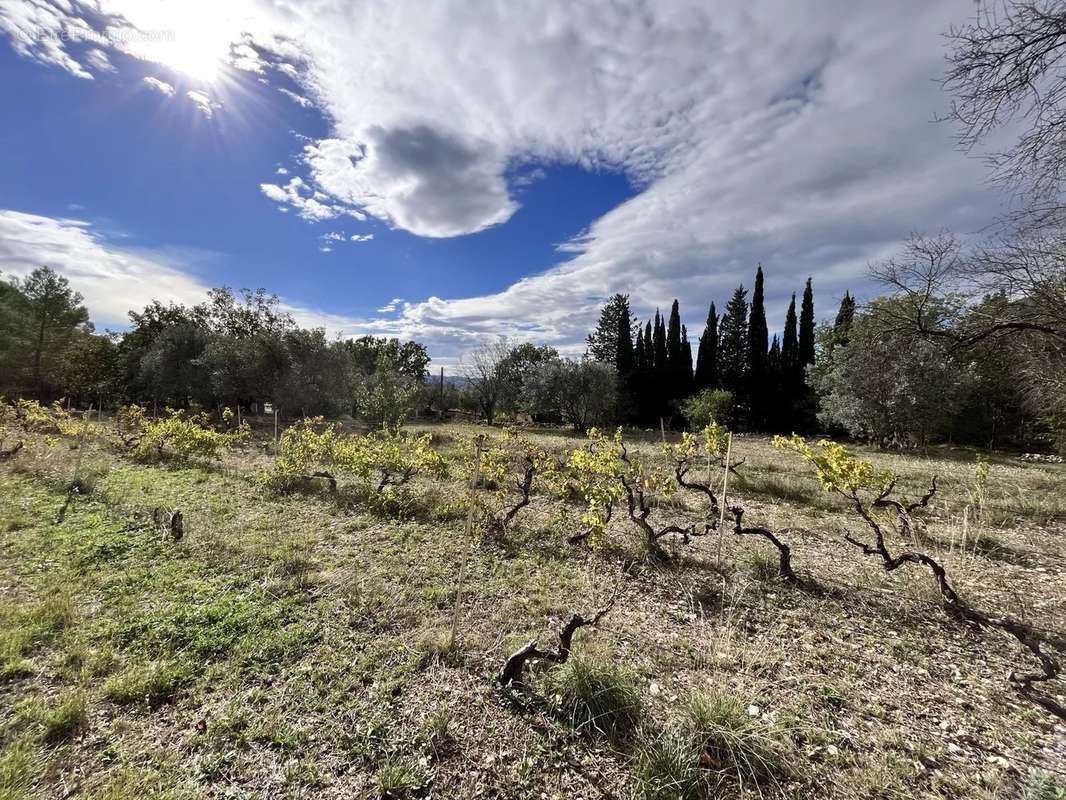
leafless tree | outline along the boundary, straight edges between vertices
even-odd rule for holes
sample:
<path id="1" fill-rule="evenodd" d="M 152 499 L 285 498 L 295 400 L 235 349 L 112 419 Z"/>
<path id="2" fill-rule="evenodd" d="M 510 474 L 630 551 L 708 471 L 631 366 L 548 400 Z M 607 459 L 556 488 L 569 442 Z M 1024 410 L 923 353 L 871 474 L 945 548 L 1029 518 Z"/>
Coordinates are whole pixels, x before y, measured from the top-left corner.
<path id="1" fill-rule="evenodd" d="M 460 372 L 467 379 L 469 387 L 476 398 L 479 408 L 487 423 L 492 425 L 500 403 L 506 391 L 505 380 L 501 368 L 512 348 L 511 342 L 502 337 L 494 341 L 484 344 L 473 350 L 460 365 Z"/>
<path id="2" fill-rule="evenodd" d="M 1030 220 L 1041 217 L 1054 219 L 1060 216 L 1059 191 L 1066 173 L 1066 74 L 1060 66 L 1066 51 L 1066 6 L 1059 0 L 996 0 L 980 6 L 974 21 L 949 31 L 950 48 L 944 86 L 955 95 L 950 117 L 960 124 L 959 142 L 967 150 L 984 143 L 995 130 L 1007 124 L 1021 122 L 1025 128 L 1012 149 L 991 155 L 996 175 L 1026 196 Z"/>

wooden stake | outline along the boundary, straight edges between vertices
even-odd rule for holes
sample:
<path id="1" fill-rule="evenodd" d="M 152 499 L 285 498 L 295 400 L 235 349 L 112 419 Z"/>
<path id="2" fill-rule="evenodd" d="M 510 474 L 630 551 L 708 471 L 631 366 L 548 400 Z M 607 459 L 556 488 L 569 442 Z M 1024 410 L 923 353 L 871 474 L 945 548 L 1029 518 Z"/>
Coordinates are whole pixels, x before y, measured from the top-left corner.
<path id="1" fill-rule="evenodd" d="M 720 570 L 721 564 L 721 558 L 722 542 L 724 534 L 723 528 L 726 508 L 728 504 L 727 499 L 729 472 L 731 457 L 732 434 L 730 431 L 727 442 L 727 451 L 725 459 L 725 467 L 723 480 L 722 501 L 720 508 L 719 533 L 716 557 L 716 565 Z"/>
<path id="2" fill-rule="evenodd" d="M 665 428 L 664 419 L 660 416 L 661 435 L 661 439 L 664 444 L 665 442 Z"/>
<path id="3" fill-rule="evenodd" d="M 474 467 L 469 488 L 469 499 L 468 512 L 464 530 L 463 545 L 465 550 L 459 573 L 453 617 L 448 649 L 450 650 L 456 645 L 461 604 L 461 600 L 467 564 L 469 560 L 476 492 L 479 479 L 481 453 L 485 435 L 478 435 L 475 442 L 475 456 Z"/>

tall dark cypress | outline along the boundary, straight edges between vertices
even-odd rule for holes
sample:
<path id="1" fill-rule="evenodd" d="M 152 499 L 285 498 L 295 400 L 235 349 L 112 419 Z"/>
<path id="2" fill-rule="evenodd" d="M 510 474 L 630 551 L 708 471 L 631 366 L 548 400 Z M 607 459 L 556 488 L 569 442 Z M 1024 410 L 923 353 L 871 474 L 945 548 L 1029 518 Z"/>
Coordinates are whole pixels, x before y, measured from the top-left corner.
<path id="1" fill-rule="evenodd" d="M 709 307 L 706 325 L 704 332 L 700 338 L 696 360 L 696 368 L 694 382 L 694 390 L 698 392 L 711 388 L 716 388 L 718 384 L 718 316 L 713 301 Z"/>
<path id="2" fill-rule="evenodd" d="M 776 432 L 781 431 L 787 408 L 781 393 L 782 367 L 782 354 L 780 342 L 778 336 L 774 333 L 767 357 L 767 374 L 766 384 L 769 400 L 766 406 L 766 425 L 769 430 Z"/>
<path id="3" fill-rule="evenodd" d="M 768 330 L 764 305 L 764 275 L 760 264 L 757 270 L 748 320 L 747 339 L 747 356 L 746 397 L 750 428 L 758 430 L 765 426 L 768 397 L 767 374 Z"/>
<path id="4" fill-rule="evenodd" d="M 682 364 L 682 351 L 681 326 L 678 300 L 674 299 L 672 304 L 666 332 L 666 345 L 668 372 L 666 386 L 668 401 L 676 401 L 684 395 L 684 384 Z"/>
<path id="5" fill-rule="evenodd" d="M 643 327 L 638 325 L 637 330 L 637 336 L 634 351 L 635 370 L 639 371 L 645 369 L 645 359 L 643 331 Z"/>
<path id="6" fill-rule="evenodd" d="M 681 359 L 678 367 L 678 371 L 680 382 L 681 397 L 688 397 L 692 392 L 693 368 L 693 358 L 691 345 L 688 338 L 686 326 L 682 324 L 681 329 Z"/>
<path id="7" fill-rule="evenodd" d="M 813 364 L 815 360 L 815 324 L 812 281 L 808 276 L 803 295 L 799 324 L 799 363 L 804 370 L 807 365 Z"/>
<path id="8" fill-rule="evenodd" d="M 657 308 L 655 317 L 653 337 L 654 369 L 664 377 L 667 373 L 669 362 L 666 341 L 666 331 L 664 323 Z"/>
<path id="9" fill-rule="evenodd" d="M 645 369 L 650 370 L 654 369 L 654 351 L 652 325 L 650 320 L 645 323 L 644 338 L 644 343 L 645 353 L 644 357 Z"/>
<path id="10" fill-rule="evenodd" d="M 849 292 L 846 291 L 839 308 L 834 324 L 834 344 L 839 345 L 845 345 L 848 340 L 851 327 L 854 318 L 855 308 L 855 300 L 851 297 Z"/>
<path id="11" fill-rule="evenodd" d="M 796 307 L 794 292 L 786 314 L 782 343 L 782 374 L 784 378 L 786 390 L 791 387 L 794 373 L 799 362 Z"/>
<path id="12" fill-rule="evenodd" d="M 742 403 L 744 397 L 746 364 L 747 310 L 746 289 L 741 286 L 736 289 L 723 314 L 719 328 L 718 356 L 721 387 L 732 392 L 734 397 L 734 409 Z"/>

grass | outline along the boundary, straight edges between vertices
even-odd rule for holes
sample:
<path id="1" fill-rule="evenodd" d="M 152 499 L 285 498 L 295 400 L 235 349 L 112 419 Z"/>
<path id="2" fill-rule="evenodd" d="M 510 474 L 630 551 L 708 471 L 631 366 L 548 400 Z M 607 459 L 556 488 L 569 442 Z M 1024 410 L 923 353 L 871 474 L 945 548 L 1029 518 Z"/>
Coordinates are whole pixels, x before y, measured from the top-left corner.
<path id="1" fill-rule="evenodd" d="M 383 800 L 405 800 L 419 796 L 422 789 L 428 785 L 429 777 L 421 766 L 400 755 L 389 755 L 382 763 L 377 774 L 377 786 Z"/>
<path id="2" fill-rule="evenodd" d="M 603 552 L 565 544 L 577 512 L 538 492 L 502 545 L 464 539 L 464 515 L 447 512 L 466 491 L 458 478 L 413 481 L 404 494 L 383 503 L 355 492 L 267 495 L 253 479 L 271 457 L 255 447 L 228 455 L 222 464 L 130 464 L 99 443 L 86 442 L 81 474 L 92 477 L 57 523 L 78 454 L 63 443 L 35 442 L 0 471 L 0 800 L 59 796 L 77 780 L 84 798 L 189 798 L 209 796 L 476 797 L 598 796 L 665 798 L 814 796 L 848 800 L 872 796 L 1041 797 L 1023 776 L 1032 759 L 1059 769 L 1052 733 L 1040 712 L 1020 702 L 1001 677 L 1024 665 L 1016 649 L 994 637 L 967 635 L 940 614 L 926 571 L 903 568 L 890 575 L 839 542 L 842 531 L 861 531 L 848 507 L 820 491 L 808 470 L 755 437 L 733 439 L 744 479 L 729 484 L 753 524 L 788 530 L 795 566 L 811 576 L 812 588 L 786 592 L 758 576 L 776 577 L 776 553 L 750 537 L 702 537 L 672 544 L 671 564 L 642 563 L 625 509 L 616 509 Z M 1066 592 L 1059 578 L 1066 548 L 1056 516 L 1066 511 L 1066 469 L 996 459 L 982 501 L 981 546 L 958 547 L 963 509 L 970 502 L 974 454 L 935 450 L 930 457 L 869 451 L 876 465 L 898 471 L 904 495 L 919 495 L 935 471 L 942 479 L 920 547 L 939 554 L 962 593 L 983 608 L 1042 622 L 1066 618 Z M 493 680 L 512 646 L 536 635 L 547 648 L 564 619 L 599 608 L 617 584 L 620 597 L 597 629 L 579 633 L 569 663 L 538 672 L 532 695 L 503 698 Z M 186 536 L 175 543 L 149 523 L 155 506 L 184 511 Z M 447 454 L 483 426 L 430 427 Z M 694 498 L 682 494 L 655 518 L 684 521 L 702 512 Z M 552 451 L 574 445 L 572 435 L 548 430 L 529 433 Z M 633 442 L 632 453 L 657 458 L 659 431 Z M 969 745 L 969 737 L 995 742 L 1006 767 Z M 460 651 L 446 647 L 457 599 Z M 463 591 L 456 583 L 465 559 Z"/>
<path id="3" fill-rule="evenodd" d="M 87 706 L 85 696 L 80 693 L 73 693 L 56 703 L 48 705 L 37 699 L 28 700 L 18 708 L 18 716 L 25 722 L 29 723 L 38 733 L 42 741 L 48 744 L 55 744 L 73 737 L 85 729 L 88 723 Z"/>
<path id="4" fill-rule="evenodd" d="M 634 671 L 618 663 L 607 654 L 594 651 L 579 650 L 572 655 L 566 663 L 552 672 L 550 679 L 551 690 L 557 698 L 560 713 L 575 729 L 585 732 L 598 732 L 615 739 L 625 738 L 635 729 L 641 718 L 642 703 L 639 678 Z"/>
<path id="5" fill-rule="evenodd" d="M 127 705 L 144 704 L 153 709 L 171 700 L 184 687 L 191 683 L 194 677 L 191 669 L 183 664 L 163 662 L 152 662 L 132 666 L 107 680 L 103 687 L 104 696 L 115 703 Z"/>
<path id="6" fill-rule="evenodd" d="M 790 768 L 788 752 L 778 733 L 757 718 L 757 707 L 746 705 L 735 696 L 721 690 L 709 690 L 691 695 L 685 708 L 681 726 L 688 740 L 694 744 L 709 769 L 724 772 L 736 778 L 738 784 L 752 783 L 759 784 L 775 780 L 787 774 Z"/>

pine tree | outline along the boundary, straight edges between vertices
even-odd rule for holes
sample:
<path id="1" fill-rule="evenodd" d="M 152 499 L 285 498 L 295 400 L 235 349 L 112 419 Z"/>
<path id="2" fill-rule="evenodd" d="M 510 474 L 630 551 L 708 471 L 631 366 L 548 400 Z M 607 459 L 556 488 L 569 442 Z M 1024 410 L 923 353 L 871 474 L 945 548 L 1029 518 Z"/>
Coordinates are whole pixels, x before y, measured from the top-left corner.
<path id="1" fill-rule="evenodd" d="M 804 370 L 807 365 L 813 364 L 815 360 L 815 324 L 812 283 L 810 276 L 807 280 L 803 296 L 799 324 L 799 363 Z"/>
<path id="2" fill-rule="evenodd" d="M 749 424 L 754 429 L 762 429 L 766 421 L 766 405 L 768 400 L 767 373 L 768 332 L 764 304 L 764 275 L 760 264 L 757 270 L 748 320 L 747 339 L 747 375 L 745 396 L 749 415 Z"/>
<path id="3" fill-rule="evenodd" d="M 697 350 L 694 390 L 698 392 L 710 388 L 716 388 L 718 384 L 718 316 L 713 301 L 709 307 L 706 325 Z"/>
<path id="4" fill-rule="evenodd" d="M 693 358 L 691 345 L 688 338 L 686 325 L 681 325 L 681 362 L 678 369 L 680 380 L 681 398 L 688 397 L 692 392 L 693 366 Z"/>
<path id="5" fill-rule="evenodd" d="M 848 340 L 849 334 L 854 317 L 855 309 L 855 302 L 850 293 L 846 291 L 839 308 L 834 324 L 834 335 L 833 339 L 835 345 L 845 345 Z"/>
<path id="6" fill-rule="evenodd" d="M 618 293 L 611 297 L 602 309 L 596 328 L 587 336 L 587 354 L 594 360 L 617 366 L 618 347 L 620 339 L 620 326 L 625 324 L 627 333 L 632 341 L 630 301 L 627 294 Z"/>
<path id="7" fill-rule="evenodd" d="M 740 285 L 735 291 L 721 319 L 719 330 L 719 344 L 718 355 L 721 385 L 725 389 L 733 393 L 735 410 L 743 399 L 745 386 L 746 360 L 747 312 L 746 289 Z"/>

